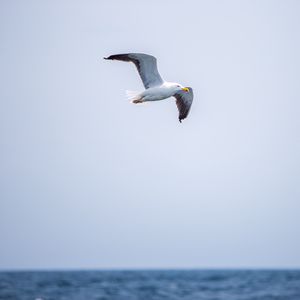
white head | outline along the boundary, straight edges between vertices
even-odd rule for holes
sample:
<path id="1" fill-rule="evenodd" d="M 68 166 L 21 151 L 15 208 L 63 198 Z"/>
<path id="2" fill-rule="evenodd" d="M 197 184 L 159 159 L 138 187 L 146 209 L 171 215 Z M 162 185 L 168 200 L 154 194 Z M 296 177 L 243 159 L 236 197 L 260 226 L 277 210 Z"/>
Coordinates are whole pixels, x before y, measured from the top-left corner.
<path id="1" fill-rule="evenodd" d="M 181 91 L 189 92 L 189 89 L 187 87 L 183 87 L 181 84 L 177 83 L 170 83 L 170 88 L 172 88 L 173 89 L 175 93 Z"/>

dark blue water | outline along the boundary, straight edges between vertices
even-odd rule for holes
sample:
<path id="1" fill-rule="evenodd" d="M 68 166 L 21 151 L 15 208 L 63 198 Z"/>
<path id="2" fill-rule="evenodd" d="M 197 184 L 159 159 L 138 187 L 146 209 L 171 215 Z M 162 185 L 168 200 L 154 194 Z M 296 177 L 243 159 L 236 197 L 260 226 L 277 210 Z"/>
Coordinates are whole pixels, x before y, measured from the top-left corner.
<path id="1" fill-rule="evenodd" d="M 77 300 L 154 300 L 173 299 L 196 300 L 275 300 L 300 300 L 300 270 L 278 271 L 254 271 L 212 270 L 210 271 L 99 271 L 33 272 L 0 272 L 0 299 L 7 300 L 11 299 L 34 300 L 38 299 L 51 300 L 64 300 L 68 299 Z"/>

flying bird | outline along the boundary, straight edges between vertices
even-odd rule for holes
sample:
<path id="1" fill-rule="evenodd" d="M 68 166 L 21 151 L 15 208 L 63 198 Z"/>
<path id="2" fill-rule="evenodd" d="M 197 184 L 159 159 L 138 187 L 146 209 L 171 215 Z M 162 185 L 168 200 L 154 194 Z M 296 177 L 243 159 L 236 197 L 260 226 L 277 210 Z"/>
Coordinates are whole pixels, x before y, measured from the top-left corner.
<path id="1" fill-rule="evenodd" d="M 163 100 L 173 96 L 176 98 L 176 103 L 179 113 L 179 123 L 188 116 L 193 100 L 193 89 L 190 87 L 185 87 L 180 84 L 171 82 L 164 81 L 161 77 L 158 71 L 157 66 L 157 61 L 155 57 L 147 54 L 139 53 L 129 53 L 127 54 L 120 54 L 112 55 L 103 59 L 112 60 L 116 60 L 134 63 L 142 80 L 145 90 L 139 93 L 133 92 L 128 92 L 128 95 L 131 96 L 132 103 L 136 104 L 150 101 L 154 101 Z"/>

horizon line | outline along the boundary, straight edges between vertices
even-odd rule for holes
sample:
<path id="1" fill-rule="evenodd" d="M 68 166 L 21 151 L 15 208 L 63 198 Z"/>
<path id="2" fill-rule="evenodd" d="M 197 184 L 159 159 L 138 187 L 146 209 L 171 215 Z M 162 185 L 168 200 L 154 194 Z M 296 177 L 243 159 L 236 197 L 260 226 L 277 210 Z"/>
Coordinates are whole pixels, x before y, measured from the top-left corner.
<path id="1" fill-rule="evenodd" d="M 300 271 L 300 266 L 293 267 L 289 266 L 283 267 L 270 267 L 262 266 L 260 267 L 256 266 L 252 267 L 248 266 L 242 267 L 105 267 L 87 268 L 83 267 L 59 268 L 6 268 L 0 268 L 0 273 L 9 272 L 87 272 L 91 271 L 100 272 L 118 272 L 151 271 Z"/>

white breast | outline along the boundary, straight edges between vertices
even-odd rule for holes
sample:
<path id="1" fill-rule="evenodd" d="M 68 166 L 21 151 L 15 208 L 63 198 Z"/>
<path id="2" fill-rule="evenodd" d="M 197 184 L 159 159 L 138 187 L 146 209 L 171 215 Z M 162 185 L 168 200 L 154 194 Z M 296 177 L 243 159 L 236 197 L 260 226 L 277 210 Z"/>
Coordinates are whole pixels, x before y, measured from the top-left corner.
<path id="1" fill-rule="evenodd" d="M 162 85 L 158 87 L 149 88 L 145 90 L 142 94 L 144 102 L 145 101 L 152 101 L 161 100 L 165 99 L 174 95 L 174 91 L 171 87 L 163 85 Z"/>

